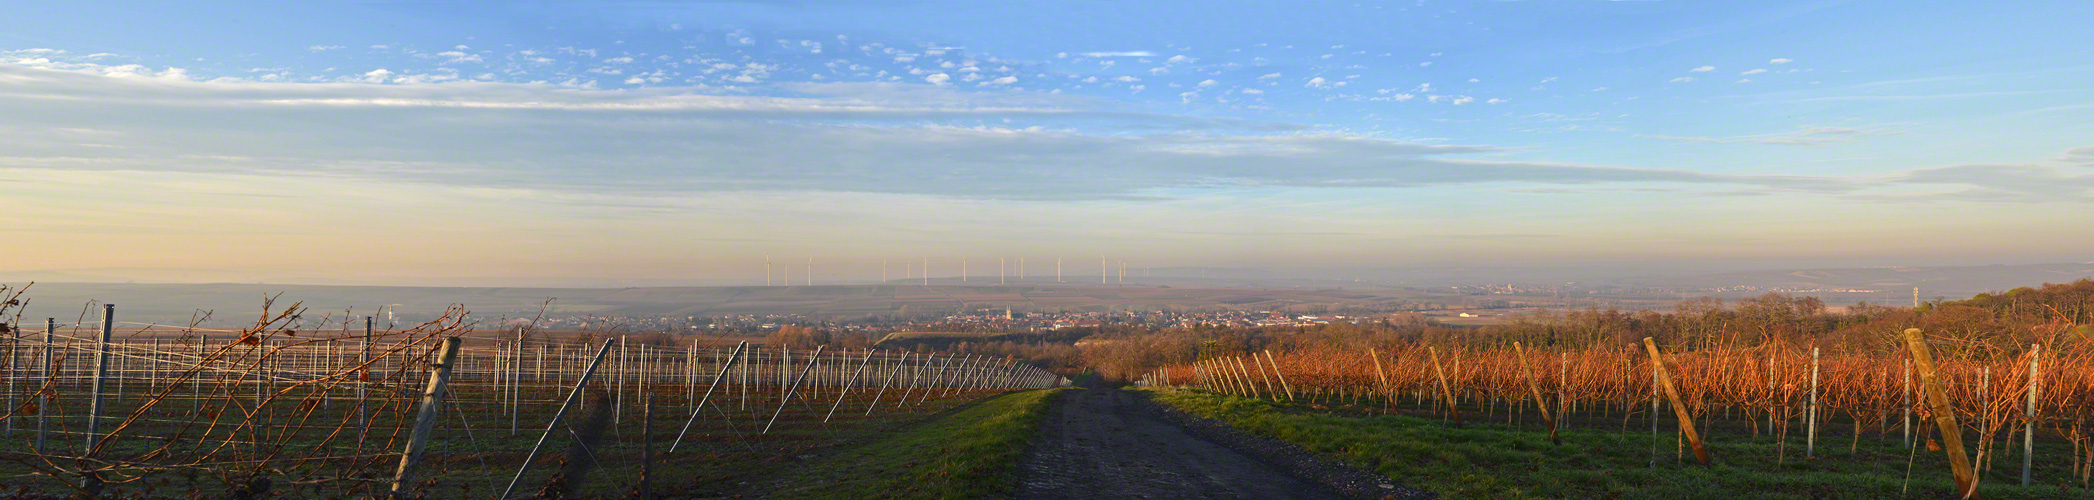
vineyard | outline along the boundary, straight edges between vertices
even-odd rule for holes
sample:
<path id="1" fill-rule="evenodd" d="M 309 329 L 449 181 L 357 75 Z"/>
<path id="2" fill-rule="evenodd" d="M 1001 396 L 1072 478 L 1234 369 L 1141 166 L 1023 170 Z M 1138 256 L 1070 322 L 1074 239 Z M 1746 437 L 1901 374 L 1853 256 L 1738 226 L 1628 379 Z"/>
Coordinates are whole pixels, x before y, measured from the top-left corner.
<path id="1" fill-rule="evenodd" d="M 307 319 L 297 306 L 266 312 L 253 327 L 237 330 L 145 326 L 126 338 L 114 338 L 116 306 L 102 306 L 74 322 L 1 323 L 5 414 L 0 414 L 0 494 L 16 497 L 265 498 L 595 498 L 703 490 L 708 482 L 745 473 L 746 463 L 813 446 L 842 432 L 927 415 L 1010 390 L 1061 385 L 1062 378 L 1008 359 L 965 355 L 769 348 L 742 343 L 694 342 L 652 346 L 612 336 L 581 343 L 532 338 L 524 329 L 477 333 L 466 311 L 455 308 L 438 320 L 400 328 L 380 328 L 369 318 Z M 19 306 L 18 295 L 0 297 Z"/>
<path id="2" fill-rule="evenodd" d="M 1962 489 L 1987 481 L 2086 486 L 2094 453 L 2089 417 L 2094 417 L 2094 358 L 2068 328 L 2054 328 L 2047 344 L 2065 346 L 2053 352 L 2040 342 L 2013 353 L 1987 349 L 1942 349 L 1934 346 L 1970 346 L 1908 329 L 1909 342 L 1830 354 L 1817 347 L 1771 343 L 1745 346 L 1713 344 L 1671 353 L 1649 339 L 1637 346 L 1536 349 L 1514 342 L 1499 346 L 1448 346 L 1389 344 L 1356 351 L 1325 346 L 1206 357 L 1194 363 L 1161 367 L 1138 378 L 1139 386 L 1188 388 L 1320 407 L 1372 411 L 1411 411 L 1453 423 L 1482 421 L 1537 426 L 1551 432 L 1574 425 L 1669 435 L 1669 450 L 1652 449 L 1652 462 L 1706 463 L 1722 459 L 1721 439 L 1774 440 L 1779 460 L 1827 460 L 1827 447 L 1851 450 L 1867 435 L 1897 442 L 1908 449 L 1947 450 L 1953 480 Z M 2037 457 L 2038 441 L 2068 445 L 2070 462 L 2064 477 L 2031 477 L 2038 461 L 2048 468 L 2067 456 Z M 1837 442 L 1824 436 L 1837 432 L 1844 435 Z"/>

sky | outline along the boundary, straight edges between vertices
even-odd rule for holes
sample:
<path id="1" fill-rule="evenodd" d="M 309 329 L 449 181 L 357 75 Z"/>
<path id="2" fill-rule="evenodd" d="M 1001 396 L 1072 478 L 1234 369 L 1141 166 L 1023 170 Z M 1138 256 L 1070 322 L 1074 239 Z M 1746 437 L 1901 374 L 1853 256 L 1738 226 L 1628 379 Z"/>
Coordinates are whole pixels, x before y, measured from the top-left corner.
<path id="1" fill-rule="evenodd" d="M 0 15 L 0 206 L 1 270 L 13 275 L 164 280 L 392 283 L 565 281 L 760 283 L 765 256 L 818 284 L 900 277 L 928 260 L 933 276 L 973 273 L 1064 258 L 1071 272 L 1096 273 L 1100 264 L 1168 268 L 1636 267 L 1698 269 L 2088 262 L 2094 242 L 2094 11 L 2080 1 L 1982 2 L 1413 1 L 1409 2 L 798 2 L 18 2 Z"/>

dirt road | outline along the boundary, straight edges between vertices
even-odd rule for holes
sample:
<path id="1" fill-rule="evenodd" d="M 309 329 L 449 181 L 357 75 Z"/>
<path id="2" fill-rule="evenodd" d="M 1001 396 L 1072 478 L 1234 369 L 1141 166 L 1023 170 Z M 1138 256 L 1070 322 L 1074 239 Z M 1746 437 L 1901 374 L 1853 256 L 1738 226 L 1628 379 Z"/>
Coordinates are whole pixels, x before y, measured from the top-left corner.
<path id="1" fill-rule="evenodd" d="M 1113 498 L 1270 499 L 1418 498 L 1418 493 L 1367 472 L 1315 459 L 1290 446 L 1183 420 L 1189 418 L 1163 409 L 1140 392 L 1108 389 L 1067 390 L 1041 423 L 1041 430 L 1020 471 L 1019 499 Z M 1253 456 L 1235 449 L 1265 450 Z"/>

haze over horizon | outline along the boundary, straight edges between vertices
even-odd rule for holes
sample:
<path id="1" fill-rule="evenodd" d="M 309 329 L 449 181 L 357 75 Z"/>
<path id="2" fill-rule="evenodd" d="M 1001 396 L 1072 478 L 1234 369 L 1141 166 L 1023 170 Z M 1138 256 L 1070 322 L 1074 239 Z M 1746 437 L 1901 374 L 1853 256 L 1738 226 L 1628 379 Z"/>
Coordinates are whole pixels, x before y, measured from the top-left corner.
<path id="1" fill-rule="evenodd" d="M 1582 269 L 1651 275 L 1800 268 L 2085 263 L 2094 255 L 2094 119 L 2094 12 L 2079 2 L 1914 5 L 1902 2 L 1420 2 L 1397 5 L 1003 4 L 758 2 L 167 4 L 36 2 L 0 11 L 0 194 L 0 237 L 10 240 L 0 277 L 386 284 L 617 282 L 758 283 L 766 254 L 798 282 L 810 257 L 818 280 L 873 280 L 884 260 L 895 279 L 930 258 L 933 276 L 994 274 L 999 256 L 1037 276 L 1061 256 L 1071 276 L 1097 276 L 1101 255 L 1113 266 L 1298 270 L 1305 274 L 1421 268 Z"/>

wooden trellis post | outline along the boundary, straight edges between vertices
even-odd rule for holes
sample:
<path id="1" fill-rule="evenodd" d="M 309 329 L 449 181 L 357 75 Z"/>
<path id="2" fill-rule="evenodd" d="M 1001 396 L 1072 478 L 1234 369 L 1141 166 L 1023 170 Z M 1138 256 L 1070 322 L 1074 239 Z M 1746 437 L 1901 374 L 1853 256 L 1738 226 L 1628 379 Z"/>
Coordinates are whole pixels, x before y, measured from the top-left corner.
<path id="1" fill-rule="evenodd" d="M 1379 394 L 1384 400 L 1385 405 L 1392 405 L 1389 396 L 1388 382 L 1382 365 L 1379 360 L 1378 351 L 1370 346 L 1369 350 L 1370 358 L 1373 362 L 1378 380 L 1378 390 Z"/>
<path id="2" fill-rule="evenodd" d="M 1921 330 L 1916 328 L 1903 331 L 1907 345 L 1913 356 L 1915 365 L 1919 373 L 1924 394 L 1932 417 L 1939 427 L 1949 459 L 1956 488 L 1966 498 L 1977 498 L 1975 476 L 1962 444 L 1960 428 L 1956 422 L 1953 408 L 1939 380 L 1929 347 Z"/>
<path id="3" fill-rule="evenodd" d="M 1265 391 L 1276 403 L 1279 399 L 1279 394 L 1275 389 L 1271 378 L 1266 372 L 1265 364 L 1259 358 L 1255 352 L 1250 355 L 1253 365 L 1259 367 L 1259 375 L 1264 384 Z"/>
<path id="4" fill-rule="evenodd" d="M 109 368 L 114 310 L 115 304 L 105 304 L 100 336 L 97 346 L 93 377 L 91 381 L 91 395 L 90 410 L 85 427 L 85 439 L 82 450 L 83 455 L 94 449 L 103 407 L 103 391 Z M 98 483 L 98 479 L 91 479 L 91 482 Z"/>
<path id="5" fill-rule="evenodd" d="M 1652 360 L 1654 373 L 1659 385 L 1673 406 L 1682 431 L 1692 448 L 1700 465 L 1706 466 L 1710 465 L 1710 457 L 1694 427 L 1691 415 L 1679 396 L 1667 369 L 1662 355 L 1656 346 L 1653 338 L 1645 337 L 1643 341 Z"/>
<path id="6" fill-rule="evenodd" d="M 419 412 L 389 490 L 389 497 L 397 499 L 403 497 L 409 489 L 415 467 L 426 446 L 428 435 L 440 414 L 441 405 L 448 381 L 458 360 L 461 341 L 460 337 L 448 337 L 443 340 L 443 345 L 438 353 L 434 371 L 423 394 Z"/>
<path id="7" fill-rule="evenodd" d="M 1561 444 L 1555 423 L 1538 387 L 1538 384 L 1532 371 L 1525 358 L 1523 347 L 1519 342 L 1515 342 L 1514 346 L 1522 372 L 1527 380 L 1531 395 L 1544 420 L 1550 431 L 1550 438 L 1553 444 Z"/>
<path id="8" fill-rule="evenodd" d="M 1445 373 L 1440 364 L 1435 347 L 1428 346 L 1428 350 L 1448 414 L 1455 424 L 1460 424 L 1460 418 L 1453 395 Z"/>
<path id="9" fill-rule="evenodd" d="M 367 389 L 369 385 L 370 371 L 370 346 L 373 334 L 374 317 L 366 315 L 364 323 L 364 334 L 361 340 L 361 348 L 358 360 L 358 380 L 356 386 L 358 424 L 360 428 L 367 428 L 370 424 L 367 408 Z M 360 433 L 366 431 L 360 429 Z"/>
<path id="10" fill-rule="evenodd" d="M 42 368 L 40 377 L 46 380 L 56 380 L 55 373 L 56 365 L 53 356 L 53 345 L 56 328 L 55 318 L 47 318 L 46 328 L 43 336 L 42 357 Z M 50 390 L 39 390 L 37 402 L 39 408 L 36 421 L 37 430 L 35 442 L 35 449 L 40 453 L 46 451 L 47 427 L 46 417 L 50 411 Z"/>
<path id="11" fill-rule="evenodd" d="M 1237 371 L 1242 374 L 1246 386 L 1249 390 L 1249 396 L 1253 398 L 1261 397 L 1257 386 L 1253 380 L 1249 378 L 1249 374 L 1247 369 L 1241 361 L 1241 357 L 1235 357 L 1227 358 L 1225 362 L 1233 363 Z"/>

